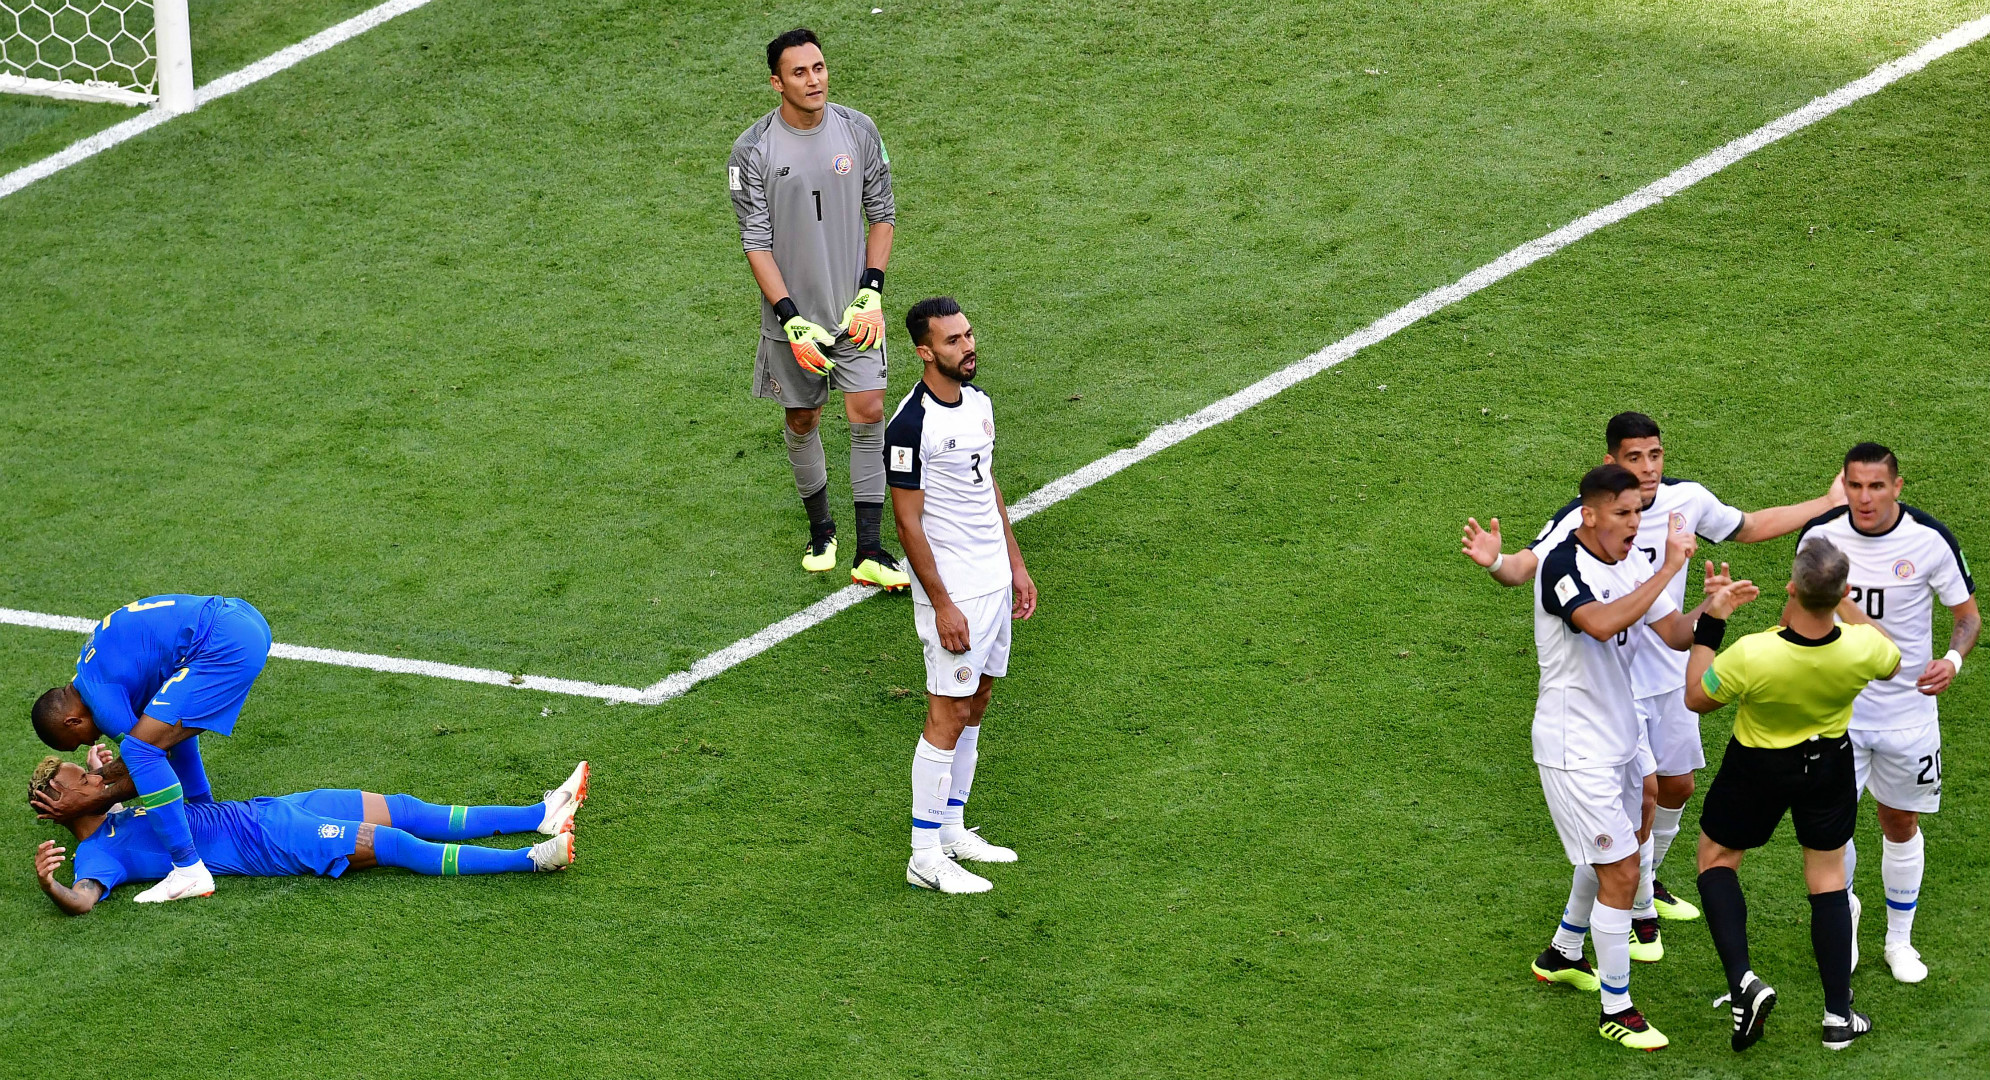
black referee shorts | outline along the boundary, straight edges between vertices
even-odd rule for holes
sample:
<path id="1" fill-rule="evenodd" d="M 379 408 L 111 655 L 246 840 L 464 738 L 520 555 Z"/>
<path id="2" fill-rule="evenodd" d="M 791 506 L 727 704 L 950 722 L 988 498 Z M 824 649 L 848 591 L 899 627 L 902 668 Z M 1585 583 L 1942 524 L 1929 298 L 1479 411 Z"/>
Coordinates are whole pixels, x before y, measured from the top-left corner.
<path id="1" fill-rule="evenodd" d="M 1719 770 L 1705 798 L 1700 822 L 1703 833 L 1720 845 L 1737 850 L 1765 846 L 1786 812 L 1791 816 L 1798 842 L 1805 848 L 1829 852 L 1844 845 L 1853 837 L 1858 801 L 1853 752 L 1848 736 L 1810 740 L 1789 748 L 1771 749 L 1745 746 L 1731 739 Z"/>

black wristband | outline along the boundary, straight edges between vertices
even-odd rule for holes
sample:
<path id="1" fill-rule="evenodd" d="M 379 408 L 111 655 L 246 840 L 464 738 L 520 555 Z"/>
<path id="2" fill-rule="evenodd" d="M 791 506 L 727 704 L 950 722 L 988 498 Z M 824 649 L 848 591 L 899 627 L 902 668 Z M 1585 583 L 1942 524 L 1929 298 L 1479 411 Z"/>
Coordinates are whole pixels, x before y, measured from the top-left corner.
<path id="1" fill-rule="evenodd" d="M 865 269 L 860 279 L 860 288 L 866 288 L 873 289 L 881 293 L 884 285 L 884 275 L 883 271 L 874 267 Z"/>
<path id="2" fill-rule="evenodd" d="M 784 324 L 789 321 L 799 317 L 799 311 L 791 297 L 785 297 L 773 304 L 773 309 L 778 319 Z"/>
<path id="3" fill-rule="evenodd" d="M 1718 651 L 1724 639 L 1727 621 L 1703 613 L 1696 622 L 1693 632 L 1693 641 L 1695 645 L 1702 645 Z"/>

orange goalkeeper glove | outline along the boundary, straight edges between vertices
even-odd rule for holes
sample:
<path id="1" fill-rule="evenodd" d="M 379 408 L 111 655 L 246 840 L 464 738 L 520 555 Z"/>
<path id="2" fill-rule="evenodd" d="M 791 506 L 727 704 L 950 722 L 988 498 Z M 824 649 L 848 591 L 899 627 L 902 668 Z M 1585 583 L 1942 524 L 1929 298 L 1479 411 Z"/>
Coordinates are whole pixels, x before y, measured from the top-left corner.
<path id="1" fill-rule="evenodd" d="M 884 340 L 885 331 L 881 292 L 883 281 L 883 273 L 875 268 L 867 268 L 860 283 L 860 289 L 845 311 L 838 329 L 848 333 L 854 343 L 861 349 L 867 350 L 879 346 Z"/>
<path id="2" fill-rule="evenodd" d="M 782 329 L 798 364 L 813 374 L 826 375 L 835 365 L 822 350 L 820 346 L 834 344 L 835 337 L 820 326 L 800 316 L 791 298 L 784 298 L 774 306 L 777 317 L 783 320 Z"/>

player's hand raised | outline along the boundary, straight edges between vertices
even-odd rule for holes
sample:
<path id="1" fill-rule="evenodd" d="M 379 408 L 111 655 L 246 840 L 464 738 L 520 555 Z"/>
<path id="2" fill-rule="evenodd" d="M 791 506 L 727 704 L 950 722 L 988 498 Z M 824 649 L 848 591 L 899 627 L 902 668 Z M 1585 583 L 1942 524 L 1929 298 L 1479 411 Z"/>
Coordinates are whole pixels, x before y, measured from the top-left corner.
<path id="1" fill-rule="evenodd" d="M 85 756 L 85 770 L 91 772 L 97 772 L 116 758 L 115 752 L 108 744 L 100 743 L 87 748 Z"/>
<path id="2" fill-rule="evenodd" d="M 1685 567 L 1697 550 L 1697 538 L 1691 530 L 1686 528 L 1683 515 L 1673 514 L 1667 538 L 1664 565 L 1670 572 L 1676 572 Z"/>
<path id="3" fill-rule="evenodd" d="M 1499 521 L 1496 517 L 1489 519 L 1489 528 L 1482 528 L 1475 518 L 1468 517 L 1462 540 L 1462 553 L 1483 568 L 1490 568 L 1502 553 L 1502 542 Z"/>
<path id="4" fill-rule="evenodd" d="M 1705 612 L 1716 618 L 1725 620 L 1731 616 L 1735 610 L 1757 598 L 1761 591 L 1750 580 L 1728 582 L 1707 598 Z"/>
<path id="5" fill-rule="evenodd" d="M 834 345 L 835 337 L 821 327 L 797 315 L 784 323 L 783 329 L 798 364 L 811 373 L 821 375 L 827 374 L 835 365 L 822 350 L 821 346 Z"/>
<path id="6" fill-rule="evenodd" d="M 1719 564 L 1719 568 L 1717 573 L 1714 563 L 1710 560 L 1704 564 L 1703 583 L 1703 596 L 1710 596 L 1732 582 L 1729 565 L 1724 562 Z"/>
<path id="7" fill-rule="evenodd" d="M 35 858 L 35 869 L 37 878 L 45 890 L 50 889 L 55 885 L 54 874 L 64 862 L 67 849 L 59 846 L 53 841 L 42 841 L 38 847 Z"/>

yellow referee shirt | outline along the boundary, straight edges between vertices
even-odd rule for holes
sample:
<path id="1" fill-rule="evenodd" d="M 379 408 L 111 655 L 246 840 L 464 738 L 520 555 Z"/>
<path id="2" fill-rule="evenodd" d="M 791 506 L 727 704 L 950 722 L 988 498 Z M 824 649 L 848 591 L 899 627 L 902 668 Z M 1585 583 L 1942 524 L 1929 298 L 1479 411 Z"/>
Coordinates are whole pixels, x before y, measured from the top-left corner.
<path id="1" fill-rule="evenodd" d="M 1901 662 L 1900 650 L 1882 633 L 1869 624 L 1841 624 L 1822 640 L 1802 638 L 1784 627 L 1744 636 L 1718 655 L 1701 682 L 1708 696 L 1722 703 L 1739 703 L 1732 734 L 1743 746 L 1784 749 L 1814 737 L 1839 737 L 1846 732 L 1855 699 L 1871 680 L 1889 678 Z"/>

